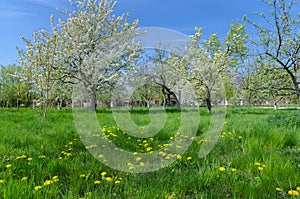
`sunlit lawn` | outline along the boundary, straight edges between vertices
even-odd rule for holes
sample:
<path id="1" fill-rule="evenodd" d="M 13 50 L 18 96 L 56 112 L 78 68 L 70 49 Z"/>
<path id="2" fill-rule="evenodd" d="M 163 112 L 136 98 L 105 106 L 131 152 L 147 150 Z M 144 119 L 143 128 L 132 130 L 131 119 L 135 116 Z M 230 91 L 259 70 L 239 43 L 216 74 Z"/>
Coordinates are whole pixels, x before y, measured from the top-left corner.
<path id="1" fill-rule="evenodd" d="M 201 120 L 197 134 L 187 152 L 182 155 L 165 152 L 159 154 L 164 158 L 176 158 L 175 162 L 167 167 L 153 172 L 137 174 L 118 171 L 106 166 L 92 156 L 86 148 L 92 148 L 97 146 L 84 146 L 73 122 L 72 109 L 61 110 L 51 109 L 47 120 L 42 119 L 39 114 L 31 109 L 22 109 L 18 112 L 14 109 L 0 109 L 0 173 L 0 198 L 147 198 L 275 198 L 300 198 L 300 110 L 280 110 L 276 111 L 263 109 L 242 107 L 229 107 L 227 111 L 226 121 L 217 144 L 206 158 L 198 158 L 198 153 L 201 146 L 206 141 L 203 134 L 209 127 L 210 118 L 203 107 L 200 113 Z M 120 130 L 114 120 L 110 109 L 101 109 L 97 110 L 97 116 L 107 139 L 118 146 L 126 150 L 138 153 L 147 153 L 167 146 L 169 141 L 175 138 L 180 120 L 180 113 L 173 108 L 167 108 L 167 124 L 158 134 L 148 138 L 140 138 L 131 136 Z M 151 121 L 146 108 L 135 108 L 131 113 L 131 118 L 140 125 L 145 125 Z M 147 163 L 137 156 L 135 164 L 142 165 Z"/>

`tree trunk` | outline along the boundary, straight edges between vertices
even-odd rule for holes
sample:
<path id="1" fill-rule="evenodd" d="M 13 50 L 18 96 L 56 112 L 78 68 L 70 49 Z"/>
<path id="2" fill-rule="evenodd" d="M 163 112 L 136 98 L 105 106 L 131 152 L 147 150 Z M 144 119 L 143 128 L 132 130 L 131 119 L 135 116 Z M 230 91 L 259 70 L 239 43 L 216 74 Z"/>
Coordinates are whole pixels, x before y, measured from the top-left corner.
<path id="1" fill-rule="evenodd" d="M 210 114 L 211 112 L 212 105 L 211 102 L 211 96 L 209 88 L 206 86 L 206 96 L 205 100 L 207 108 L 207 110 Z"/>
<path id="2" fill-rule="evenodd" d="M 96 91 L 96 87 L 93 87 L 90 91 L 90 97 L 89 108 L 92 112 L 96 112 L 96 105 L 97 107 L 96 100 L 97 93 Z"/>

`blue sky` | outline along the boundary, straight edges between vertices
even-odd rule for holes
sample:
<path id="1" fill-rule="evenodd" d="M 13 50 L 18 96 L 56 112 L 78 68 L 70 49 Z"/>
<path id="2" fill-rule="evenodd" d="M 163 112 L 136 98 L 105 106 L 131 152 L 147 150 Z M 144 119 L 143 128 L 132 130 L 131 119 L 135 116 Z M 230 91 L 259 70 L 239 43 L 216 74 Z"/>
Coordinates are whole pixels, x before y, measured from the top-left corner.
<path id="1" fill-rule="evenodd" d="M 131 20 L 137 18 L 140 20 L 139 27 L 158 27 L 171 29 L 189 35 L 194 34 L 194 27 L 198 26 L 203 28 L 203 37 L 205 38 L 214 33 L 217 33 L 224 38 L 232 20 L 241 19 L 243 15 L 252 16 L 253 11 L 262 11 L 262 5 L 261 0 L 184 0 L 119 0 L 115 11 L 117 15 L 129 11 Z M 0 0 L 0 41 L 1 45 L 0 50 L 0 64 L 5 65 L 17 63 L 18 55 L 16 47 L 24 48 L 24 43 L 20 38 L 21 34 L 30 39 L 33 32 L 42 28 L 50 29 L 49 17 L 53 13 L 57 13 L 55 8 L 68 8 L 69 4 L 68 0 Z"/>

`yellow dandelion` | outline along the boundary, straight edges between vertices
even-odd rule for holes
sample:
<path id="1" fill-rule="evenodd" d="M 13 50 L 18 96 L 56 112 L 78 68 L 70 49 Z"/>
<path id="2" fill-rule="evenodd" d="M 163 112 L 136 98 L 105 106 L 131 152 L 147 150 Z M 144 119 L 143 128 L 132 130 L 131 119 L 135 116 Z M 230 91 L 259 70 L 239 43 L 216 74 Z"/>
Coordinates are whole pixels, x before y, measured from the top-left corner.
<path id="1" fill-rule="evenodd" d="M 193 158 L 191 157 L 187 157 L 187 160 L 191 160 Z"/>
<path id="2" fill-rule="evenodd" d="M 36 190 L 36 191 L 42 188 L 42 186 L 36 186 L 35 185 L 34 190 Z"/>
<path id="3" fill-rule="evenodd" d="M 242 136 L 238 136 L 238 139 L 242 139 Z"/>
<path id="4" fill-rule="evenodd" d="M 300 191 L 300 187 L 297 187 L 296 190 L 299 191 Z"/>
<path id="5" fill-rule="evenodd" d="M 32 158 L 27 158 L 28 161 L 32 161 L 34 159 Z"/>
<path id="6" fill-rule="evenodd" d="M 0 179 L 0 184 L 3 184 L 5 181 L 6 180 Z"/>
<path id="7" fill-rule="evenodd" d="M 165 199 L 173 199 L 173 196 L 171 195 L 165 195 Z"/>
<path id="8" fill-rule="evenodd" d="M 80 174 L 81 179 L 82 178 L 86 177 L 86 175 L 84 174 Z"/>
<path id="9" fill-rule="evenodd" d="M 136 161 L 140 161 L 142 158 L 141 157 L 137 157 L 136 160 Z"/>
<path id="10" fill-rule="evenodd" d="M 93 182 L 95 183 L 93 184 L 100 184 L 102 182 L 98 180 L 97 180 Z"/>
<path id="11" fill-rule="evenodd" d="M 39 156 L 38 157 L 38 158 L 42 159 L 46 157 L 47 156 L 41 155 Z"/>
<path id="12" fill-rule="evenodd" d="M 148 147 L 147 149 L 146 147 L 146 151 L 148 151 L 148 152 L 152 150 L 153 148 L 152 147 Z"/>
<path id="13" fill-rule="evenodd" d="M 115 183 L 116 184 L 120 184 L 121 181 L 120 180 L 116 180 Z"/>
<path id="14" fill-rule="evenodd" d="M 265 168 L 263 167 L 259 166 L 258 169 L 260 171 L 261 171 Z"/>
<path id="15" fill-rule="evenodd" d="M 8 169 L 11 168 L 12 165 L 11 164 L 7 164 L 5 167 Z"/>
<path id="16" fill-rule="evenodd" d="M 277 187 L 276 190 L 277 191 L 282 191 L 282 189 Z"/>
<path id="17" fill-rule="evenodd" d="M 152 141 L 155 139 L 152 137 L 150 137 L 149 140 Z"/>
<path id="18" fill-rule="evenodd" d="M 112 179 L 111 177 L 106 177 L 105 180 L 109 182 L 113 180 Z"/>
<path id="19" fill-rule="evenodd" d="M 219 170 L 223 172 L 227 169 L 224 167 L 219 167 Z"/>
<path id="20" fill-rule="evenodd" d="M 74 142 L 69 142 L 68 145 L 72 145 L 73 143 Z"/>
<path id="21" fill-rule="evenodd" d="M 28 157 L 25 155 L 20 156 L 21 159 L 26 159 Z"/>
<path id="22" fill-rule="evenodd" d="M 236 172 L 238 170 L 235 168 L 231 168 L 232 173 L 233 172 Z"/>
<path id="23" fill-rule="evenodd" d="M 224 121 L 224 125 L 228 124 L 226 123 L 228 122 Z"/>
<path id="24" fill-rule="evenodd" d="M 52 178 L 53 182 L 58 182 L 59 181 L 58 176 L 53 176 Z"/>
<path id="25" fill-rule="evenodd" d="M 21 181 L 25 181 L 28 180 L 28 177 L 23 177 L 22 176 Z"/>
<path id="26" fill-rule="evenodd" d="M 179 160 L 183 158 L 182 157 L 179 153 L 177 156 L 177 160 L 178 158 Z"/>
<path id="27" fill-rule="evenodd" d="M 290 195 L 298 196 L 299 194 L 300 193 L 296 190 L 289 190 L 288 193 Z"/>
<path id="28" fill-rule="evenodd" d="M 52 180 L 47 180 L 44 182 L 44 186 L 50 185 L 52 182 Z"/>
<path id="29" fill-rule="evenodd" d="M 133 155 L 137 155 L 139 153 L 135 152 L 134 151 Z"/>
<path id="30" fill-rule="evenodd" d="M 139 166 L 140 165 L 142 167 L 146 164 L 142 163 L 144 162 L 140 162 Z"/>
<path id="31" fill-rule="evenodd" d="M 253 163 L 258 166 L 260 166 L 262 165 L 258 162 Z"/>
<path id="32" fill-rule="evenodd" d="M 102 171 L 101 176 L 105 176 L 107 173 L 108 172 L 103 172 Z"/>
<path id="33" fill-rule="evenodd" d="M 105 156 L 103 154 L 99 154 L 97 157 L 99 158 L 103 158 Z"/>

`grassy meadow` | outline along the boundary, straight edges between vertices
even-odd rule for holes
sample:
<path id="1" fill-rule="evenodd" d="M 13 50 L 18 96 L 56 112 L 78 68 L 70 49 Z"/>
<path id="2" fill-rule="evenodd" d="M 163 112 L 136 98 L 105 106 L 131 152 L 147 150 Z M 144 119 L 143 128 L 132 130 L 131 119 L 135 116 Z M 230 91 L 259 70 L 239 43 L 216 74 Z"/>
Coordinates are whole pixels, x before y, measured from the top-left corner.
<path id="1" fill-rule="evenodd" d="M 204 198 L 300 198 L 300 111 L 290 109 L 273 111 L 275 110 L 245 107 L 228 107 L 223 130 L 216 145 L 210 153 L 204 158 L 198 158 L 198 153 L 201 146 L 205 141 L 204 137 L 210 123 L 210 116 L 203 107 L 200 111 L 200 122 L 196 137 L 184 155 L 161 153 L 164 158 L 176 157 L 176 161 L 167 167 L 156 171 L 145 173 L 132 173 L 115 170 L 103 164 L 91 155 L 82 142 L 76 130 L 71 109 L 50 109 L 47 119 L 41 118 L 39 113 L 31 109 L 0 109 L 0 198 L 20 198 L 24 199 L 41 198 L 112 198 L 167 199 L 176 198 L 181 199 Z M 128 135 L 118 128 L 110 108 L 97 109 L 97 119 L 104 129 L 105 136 L 119 147 L 137 153 L 145 153 L 157 150 L 166 144 L 176 136 L 180 114 L 175 108 L 169 107 L 167 111 L 167 121 L 165 127 L 157 134 L 149 138 L 139 138 Z M 150 123 L 149 111 L 145 108 L 135 108 L 131 113 L 131 119 L 141 126 Z M 146 163 L 137 156 L 136 161 L 140 166 Z"/>

